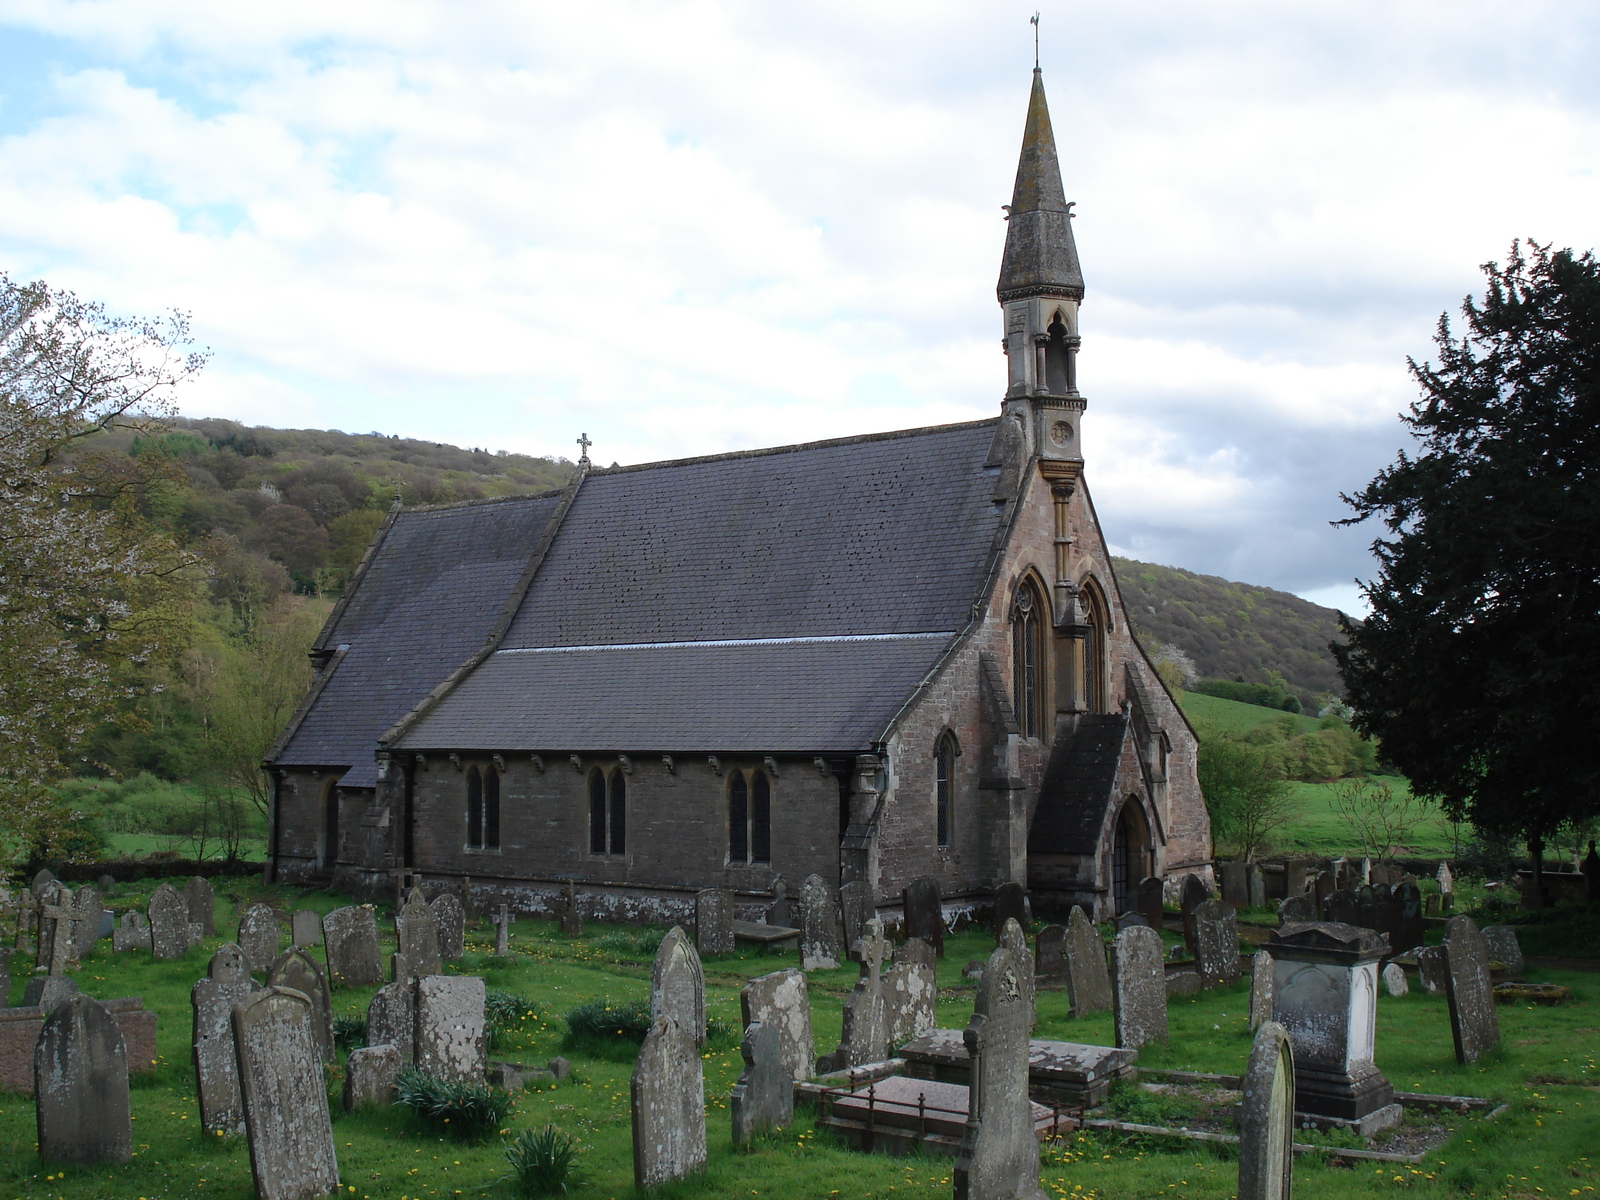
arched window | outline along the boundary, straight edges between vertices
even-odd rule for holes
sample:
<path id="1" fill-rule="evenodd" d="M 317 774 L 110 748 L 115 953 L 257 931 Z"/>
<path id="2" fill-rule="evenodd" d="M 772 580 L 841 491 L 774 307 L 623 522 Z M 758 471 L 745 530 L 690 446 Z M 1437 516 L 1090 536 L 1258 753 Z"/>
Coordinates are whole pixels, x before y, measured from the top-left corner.
<path id="1" fill-rule="evenodd" d="M 622 770 L 616 769 L 611 773 L 610 788 L 610 804 L 608 837 L 609 853 L 613 855 L 623 855 L 626 851 L 626 821 L 627 799 L 626 776 Z"/>
<path id="2" fill-rule="evenodd" d="M 483 791 L 481 773 L 475 765 L 466 771 L 467 819 L 467 831 L 466 844 L 469 849 L 481 849 L 483 845 L 482 836 L 483 812 Z"/>
<path id="3" fill-rule="evenodd" d="M 771 784 L 765 772 L 751 771 L 747 782 L 744 771 L 735 771 L 730 774 L 728 785 L 728 823 L 729 843 L 728 860 L 731 865 L 771 862 Z"/>
<path id="4" fill-rule="evenodd" d="M 937 740 L 934 757 L 935 773 L 936 843 L 941 848 L 950 846 L 955 760 L 959 752 L 953 735 L 947 732 Z"/>
<path id="5" fill-rule="evenodd" d="M 1109 617 L 1103 594 L 1094 580 L 1089 580 L 1080 588 L 1081 606 L 1083 617 L 1081 699 L 1090 712 L 1105 712 L 1108 707 L 1105 683 L 1105 658 Z"/>
<path id="6" fill-rule="evenodd" d="M 753 773 L 751 815 L 751 861 L 757 863 L 771 863 L 771 787 L 766 775 L 760 771 Z"/>
<path id="7" fill-rule="evenodd" d="M 1014 707 L 1020 732 L 1027 737 L 1041 737 L 1043 730 L 1043 708 L 1047 677 L 1045 664 L 1044 603 L 1032 582 L 1025 582 L 1018 590 L 1012 613 Z"/>
<path id="8" fill-rule="evenodd" d="M 742 771 L 733 771 L 730 777 L 728 789 L 729 862 L 741 864 L 748 862 L 748 788 Z"/>
<path id="9" fill-rule="evenodd" d="M 339 804 L 337 788 L 337 779 L 331 778 L 326 781 L 323 791 L 323 832 L 322 865 L 330 870 L 336 866 L 339 846 Z"/>
<path id="10" fill-rule="evenodd" d="M 496 850 L 500 849 L 500 772 L 491 766 L 484 772 L 483 781 L 482 826 L 482 844 L 485 849 Z"/>
<path id="11" fill-rule="evenodd" d="M 589 774 L 589 850 L 592 855 L 623 855 L 626 851 L 627 786 L 625 774 L 620 768 L 612 771 L 608 779 L 606 773 L 597 768 Z"/>
<path id="12" fill-rule="evenodd" d="M 1059 396 L 1069 394 L 1072 388 L 1068 339 L 1069 332 L 1060 311 L 1056 311 L 1048 328 L 1045 356 L 1046 364 L 1046 383 L 1049 394 Z"/>
<path id="13" fill-rule="evenodd" d="M 597 769 L 592 771 L 589 776 L 589 849 L 591 854 L 604 855 L 607 850 L 607 788 L 604 774 Z"/>

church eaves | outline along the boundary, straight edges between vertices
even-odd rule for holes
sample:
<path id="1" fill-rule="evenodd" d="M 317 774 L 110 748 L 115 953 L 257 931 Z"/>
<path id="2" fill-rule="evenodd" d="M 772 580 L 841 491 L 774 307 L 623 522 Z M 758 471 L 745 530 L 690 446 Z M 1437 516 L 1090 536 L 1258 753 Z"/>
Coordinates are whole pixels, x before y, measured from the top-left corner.
<path id="1" fill-rule="evenodd" d="M 1024 136 L 1009 214 L 1007 235 L 997 291 L 1000 302 L 1035 295 L 1053 295 L 1082 300 L 1084 284 L 1071 227 L 1071 215 L 1064 194 L 1060 170 L 1040 69 L 1035 68 Z"/>

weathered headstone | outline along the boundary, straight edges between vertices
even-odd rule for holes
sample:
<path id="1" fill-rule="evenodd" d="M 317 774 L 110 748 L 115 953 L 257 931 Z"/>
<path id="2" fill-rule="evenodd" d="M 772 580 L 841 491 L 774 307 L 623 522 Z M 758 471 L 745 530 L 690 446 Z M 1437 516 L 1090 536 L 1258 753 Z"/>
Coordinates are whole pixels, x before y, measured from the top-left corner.
<path id="1" fill-rule="evenodd" d="M 936 961 L 931 947 L 919 939 L 910 939 L 894 951 L 892 965 L 882 976 L 884 998 L 890 1050 L 927 1033 L 936 1027 L 937 980 Z"/>
<path id="2" fill-rule="evenodd" d="M 244 952 L 231 942 L 220 947 L 210 960 L 207 976 L 196 982 L 190 995 L 193 1009 L 192 1048 L 202 1126 L 206 1135 L 237 1135 L 245 1132 L 232 1023 L 232 1006 L 247 999 L 256 990 Z"/>
<path id="3" fill-rule="evenodd" d="M 336 909 L 325 916 L 322 923 L 331 986 L 367 986 L 382 982 L 383 971 L 374 909 L 363 905 Z"/>
<path id="4" fill-rule="evenodd" d="M 1113 932 L 1119 932 L 1123 929 L 1135 926 L 1148 926 L 1148 922 L 1142 914 L 1130 910 L 1117 916 L 1113 922 Z"/>
<path id="5" fill-rule="evenodd" d="M 183 890 L 189 922 L 201 924 L 203 937 L 210 937 L 216 935 L 215 916 L 215 892 L 210 883 L 203 877 L 195 876 L 190 879 Z"/>
<path id="6" fill-rule="evenodd" d="M 790 968 L 754 978 L 746 983 L 741 994 L 742 1017 L 746 1026 L 758 1021 L 778 1039 L 779 1053 L 792 1081 L 801 1081 L 811 1078 L 815 1063 L 808 991 L 803 971 Z"/>
<path id="7" fill-rule="evenodd" d="M 61 1002 L 45 1020 L 34 1049 L 33 1066 L 37 1133 L 40 1156 L 46 1160 L 81 1163 L 127 1162 L 132 1154 L 127 1051 L 116 1021 L 97 1000 L 78 994 Z"/>
<path id="8" fill-rule="evenodd" d="M 839 966 L 841 962 L 839 920 L 834 893 L 818 875 L 812 874 L 803 882 L 801 892 L 801 961 L 803 970 L 831 969 Z"/>
<path id="9" fill-rule="evenodd" d="M 1035 940 L 1035 976 L 1039 983 L 1063 984 L 1067 974 L 1067 966 L 1065 954 L 1065 929 L 1057 924 L 1048 924 L 1040 930 Z"/>
<path id="10" fill-rule="evenodd" d="M 415 1057 L 417 1069 L 427 1074 L 454 1082 L 481 1083 L 485 1073 L 487 1028 L 485 1011 L 486 987 L 482 977 L 433 975 L 420 978 L 416 982 L 415 1005 Z"/>
<path id="11" fill-rule="evenodd" d="M 1288 897 L 1278 903 L 1279 925 L 1298 924 L 1317 921 L 1317 912 L 1313 897 L 1305 894 Z"/>
<path id="12" fill-rule="evenodd" d="M 1439 886 L 1439 892 L 1444 895 L 1453 894 L 1453 875 L 1447 862 L 1441 861 L 1437 869 L 1435 878 Z"/>
<path id="13" fill-rule="evenodd" d="M 1161 878 L 1150 876 L 1139 880 L 1136 896 L 1136 908 L 1143 915 L 1153 928 L 1159 930 L 1164 927 L 1164 886 Z"/>
<path id="14" fill-rule="evenodd" d="M 1149 927 L 1134 927 L 1117 933 L 1112 948 L 1113 1011 L 1117 1047 L 1137 1050 L 1147 1044 L 1168 1039 L 1167 1000 L 1160 935 Z"/>
<path id="15" fill-rule="evenodd" d="M 1067 967 L 1067 982 L 1071 1015 L 1077 1017 L 1110 1009 L 1113 1003 L 1104 943 L 1081 907 L 1073 907 L 1065 935 L 1065 955 Z"/>
<path id="16" fill-rule="evenodd" d="M 1219 864 L 1221 883 L 1221 899 L 1239 908 L 1248 905 L 1248 885 L 1247 864 L 1241 861 L 1228 861 Z"/>
<path id="17" fill-rule="evenodd" d="M 151 931 L 153 957 L 158 960 L 176 959 L 190 950 L 188 904 L 180 893 L 168 883 L 162 883 L 153 891 L 147 907 Z"/>
<path id="18" fill-rule="evenodd" d="M 1327 899 L 1336 889 L 1336 873 L 1331 870 L 1324 870 L 1318 873 L 1313 883 L 1313 894 L 1315 899 L 1316 915 L 1311 919 L 1323 919 Z"/>
<path id="19" fill-rule="evenodd" d="M 281 937 L 280 921 L 276 912 L 269 906 L 260 903 L 248 906 L 240 916 L 237 943 L 245 953 L 253 973 L 266 973 L 278 956 Z"/>
<path id="20" fill-rule="evenodd" d="M 312 947 L 322 943 L 323 939 L 320 915 L 313 910 L 295 910 L 290 917 L 291 947 L 297 949 Z"/>
<path id="21" fill-rule="evenodd" d="M 441 959 L 446 962 L 458 961 L 465 954 L 465 910 L 455 893 L 445 892 L 435 899 L 431 905 L 436 927 Z"/>
<path id="22" fill-rule="evenodd" d="M 844 949 L 847 955 L 852 954 L 854 946 L 865 934 L 867 921 L 877 914 L 871 885 L 866 882 L 858 880 L 844 883 L 838 890 L 839 916 Z"/>
<path id="23" fill-rule="evenodd" d="M 1257 1031 L 1248 1065 L 1242 1080 L 1242 1100 L 1238 1117 L 1239 1139 L 1238 1200 L 1289 1200 L 1291 1193 L 1295 1091 L 1294 1057 L 1289 1036 L 1282 1026 L 1268 1020 Z"/>
<path id="24" fill-rule="evenodd" d="M 303 1200 L 332 1193 L 340 1185 L 323 1066 L 312 1036 L 312 1002 L 302 993 L 270 986 L 235 1006 L 233 1013 L 234 1037 L 252 1168 L 258 1200 Z"/>
<path id="25" fill-rule="evenodd" d="M 1249 1028 L 1254 1031 L 1260 1028 L 1264 1023 L 1273 1020 L 1273 990 L 1274 970 L 1272 956 L 1264 949 L 1253 954 L 1251 961 L 1251 986 L 1249 1016 Z"/>
<path id="26" fill-rule="evenodd" d="M 502 903 L 490 920 L 495 928 L 495 955 L 502 958 L 510 954 L 510 931 L 515 919 L 508 905 Z"/>
<path id="27" fill-rule="evenodd" d="M 1362 915 L 1359 890 L 1359 885 L 1336 890 L 1325 900 L 1323 908 L 1325 922 L 1343 924 L 1360 927 Z"/>
<path id="28" fill-rule="evenodd" d="M 1185 877 L 1180 889 L 1179 906 L 1182 922 L 1184 941 L 1192 954 L 1195 949 L 1195 933 L 1193 921 L 1193 912 L 1198 906 L 1211 898 L 1211 891 L 1200 876 L 1191 874 Z"/>
<path id="29" fill-rule="evenodd" d="M 422 896 L 420 889 L 414 888 L 396 918 L 397 952 L 403 959 L 406 972 L 411 977 L 431 976 L 442 973 L 442 965 L 437 928 L 432 909 Z"/>
<path id="30" fill-rule="evenodd" d="M 729 1096 L 734 1142 L 739 1145 L 747 1145 L 759 1130 L 786 1126 L 793 1121 L 794 1080 L 783 1059 L 778 1032 L 759 1021 L 745 1025 L 740 1051 L 746 1066 Z"/>
<path id="31" fill-rule="evenodd" d="M 38 933 L 36 968 L 52 975 L 61 975 L 75 963 L 71 933 L 75 913 L 72 891 L 53 879 L 46 887 L 38 905 L 36 918 Z"/>
<path id="32" fill-rule="evenodd" d="M 881 922 L 875 918 L 868 922 L 867 931 L 857 943 L 859 968 L 858 980 L 844 1004 L 841 1036 L 837 1049 L 829 1060 L 829 1070 L 842 1070 L 886 1059 L 889 1048 L 889 1027 L 883 992 L 882 967 L 889 953 L 889 944 L 882 934 Z"/>
<path id="33" fill-rule="evenodd" d="M 1285 867 L 1285 879 L 1286 897 L 1304 894 L 1310 889 L 1314 875 L 1314 865 L 1304 861 L 1297 860 L 1288 862 Z"/>
<path id="34" fill-rule="evenodd" d="M 654 958 L 652 969 L 650 999 L 652 1022 L 665 1017 L 690 1036 L 697 1047 L 704 1043 L 706 1029 L 703 969 L 698 952 L 681 928 L 674 926 L 663 939 Z"/>
<path id="35" fill-rule="evenodd" d="M 562 935 L 571 938 L 583 937 L 584 923 L 576 892 L 575 884 L 569 881 L 564 890 L 559 911 L 559 922 Z"/>
<path id="36" fill-rule="evenodd" d="M 1000 933 L 999 944 L 1010 948 L 1027 961 L 1029 969 L 1023 976 L 1028 989 L 1026 1000 L 1030 1012 L 1036 1013 L 1036 981 L 1032 968 L 1032 958 L 1025 933 L 1020 925 L 1013 919 L 1008 919 Z M 1106 985 L 1109 1008 L 1110 985 L 1108 971 Z M 1105 949 L 1102 942 L 1101 951 L 1103 962 L 1105 955 Z"/>
<path id="37" fill-rule="evenodd" d="M 392 1102 L 398 1076 L 407 1064 L 403 1063 L 399 1050 L 391 1044 L 386 1043 L 359 1048 L 351 1052 L 346 1063 L 342 1105 L 348 1111 L 368 1105 L 387 1106 Z"/>
<path id="38" fill-rule="evenodd" d="M 1444 945 L 1446 964 L 1445 980 L 1456 1056 L 1461 1064 L 1475 1063 L 1483 1053 L 1499 1045 L 1500 1035 L 1493 997 L 1490 973 L 1490 953 L 1487 943 L 1470 917 L 1459 915 L 1448 920 Z"/>
<path id="39" fill-rule="evenodd" d="M 1357 890 L 1358 904 L 1358 912 L 1356 924 L 1361 927 L 1374 930 L 1381 933 L 1387 933 L 1387 924 L 1383 918 L 1381 899 L 1387 898 L 1387 889 L 1382 889 L 1383 894 L 1380 898 L 1380 890 L 1376 885 L 1368 884 L 1362 886 Z"/>
<path id="40" fill-rule="evenodd" d="M 1514 926 L 1494 925 L 1482 928 L 1481 935 L 1487 947 L 1490 963 L 1502 963 L 1508 977 L 1519 980 L 1525 973 L 1525 961 Z"/>
<path id="41" fill-rule="evenodd" d="M 925 876 L 917 879 L 903 889 L 902 895 L 905 929 L 908 938 L 918 938 L 933 946 L 937 957 L 944 957 L 944 928 L 941 895 L 937 879 Z"/>
<path id="42" fill-rule="evenodd" d="M 1425 917 L 1436 917 L 1440 915 L 1440 897 L 1438 893 L 1425 893 L 1423 911 Z"/>
<path id="43" fill-rule="evenodd" d="M 780 874 L 773 881 L 773 899 L 767 910 L 767 923 L 774 926 L 792 928 L 794 927 L 791 902 L 787 892 L 787 883 Z"/>
<path id="44" fill-rule="evenodd" d="M 1247 906 L 1254 909 L 1267 907 L 1267 898 L 1265 874 L 1263 869 L 1259 864 L 1251 862 L 1247 868 Z"/>
<path id="45" fill-rule="evenodd" d="M 143 913 L 136 911 L 126 912 L 113 932 L 113 950 L 118 953 L 136 949 L 151 950 L 152 940 L 148 922 Z"/>
<path id="46" fill-rule="evenodd" d="M 1210 900 L 1198 907 L 1194 914 L 1196 933 L 1196 970 L 1205 986 L 1234 982 L 1239 978 L 1241 970 L 1236 916 L 1232 905 L 1220 900 Z"/>
<path id="47" fill-rule="evenodd" d="M 330 988 L 323 967 L 302 949 L 291 948 L 279 956 L 268 970 L 266 982 L 269 987 L 280 987 L 303 993 L 312 1001 L 312 1031 L 315 1044 L 324 1061 L 333 1061 L 334 1053 Z"/>
<path id="48" fill-rule="evenodd" d="M 1441 945 L 1424 948 L 1418 952 L 1417 959 L 1419 982 L 1423 992 L 1429 996 L 1446 995 L 1448 967 L 1445 948 Z"/>
<path id="49" fill-rule="evenodd" d="M 28 980 L 24 993 L 22 1007 L 42 1007 L 47 1013 L 72 996 L 80 993 L 75 981 L 69 977 L 58 975 L 36 976 Z"/>
<path id="50" fill-rule="evenodd" d="M 635 1185 L 641 1189 L 651 1188 L 701 1169 L 706 1162 L 705 1102 L 703 1092 L 703 1072 L 696 1035 L 668 1016 L 656 1016 L 638 1055 L 630 1082 Z"/>
<path id="51" fill-rule="evenodd" d="M 1026 890 L 1020 883 L 1006 882 L 997 886 L 993 892 L 993 904 L 992 927 L 997 943 L 1007 919 L 1015 920 L 1025 932 L 1031 924 L 1031 913 Z"/>
<path id="52" fill-rule="evenodd" d="M 1034 1015 L 1027 999 L 1034 989 L 1025 978 L 1033 968 L 1029 958 L 1002 944 L 989 957 L 978 990 L 973 1016 L 963 1036 L 971 1063 L 970 1103 L 967 1128 L 954 1173 L 956 1200 L 1046 1200 L 1039 1182 L 1039 1152 L 1034 1115 L 1028 1092 L 1028 1062 Z"/>
<path id="53" fill-rule="evenodd" d="M 70 924 L 71 958 L 76 962 L 89 955 L 98 936 L 101 917 L 104 911 L 99 890 L 95 887 L 86 885 L 76 889 L 72 899 L 72 916 Z"/>
<path id="54" fill-rule="evenodd" d="M 41 897 L 50 884 L 55 882 L 55 877 L 48 869 L 42 868 L 34 877 L 30 884 L 30 890 L 36 898 Z"/>
<path id="55" fill-rule="evenodd" d="M 366 1020 L 366 1040 L 369 1045 L 389 1044 L 395 1047 L 404 1066 L 412 1066 L 415 1060 L 415 999 L 413 982 L 408 978 L 379 987 L 369 1003 Z"/>
<path id="56" fill-rule="evenodd" d="M 736 948 L 733 931 L 734 905 L 732 894 L 724 888 L 701 889 L 696 895 L 696 915 L 695 942 L 697 951 L 701 956 L 730 953 Z"/>
<path id="57" fill-rule="evenodd" d="M 1386 991 L 1393 997 L 1406 996 L 1410 990 L 1404 969 L 1397 964 L 1391 962 L 1384 967 L 1381 973 L 1382 980 Z"/>

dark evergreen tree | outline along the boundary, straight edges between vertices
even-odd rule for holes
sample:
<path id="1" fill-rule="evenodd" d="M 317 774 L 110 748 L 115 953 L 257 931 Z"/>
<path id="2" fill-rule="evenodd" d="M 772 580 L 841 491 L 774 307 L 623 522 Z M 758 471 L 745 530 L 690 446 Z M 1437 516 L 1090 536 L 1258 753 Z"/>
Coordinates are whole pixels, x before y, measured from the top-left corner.
<path id="1" fill-rule="evenodd" d="M 1381 570 L 1365 588 L 1373 613 L 1362 623 L 1342 621 L 1344 641 L 1333 645 L 1359 730 L 1381 739 L 1383 756 L 1411 779 L 1414 789 L 1486 832 L 1523 834 L 1537 863 L 1545 839 L 1562 822 L 1600 812 L 1600 398 L 1600 267 L 1595 256 L 1514 243 L 1507 265 L 1485 264 L 1488 286 L 1482 303 L 1464 302 L 1465 335 L 1457 340 L 1443 315 L 1436 336 L 1438 364 L 1409 364 L 1423 394 L 1405 418 L 1419 444 L 1353 496 L 1343 497 L 1356 513 L 1345 524 L 1380 518 L 1388 533 L 1372 545 Z"/>

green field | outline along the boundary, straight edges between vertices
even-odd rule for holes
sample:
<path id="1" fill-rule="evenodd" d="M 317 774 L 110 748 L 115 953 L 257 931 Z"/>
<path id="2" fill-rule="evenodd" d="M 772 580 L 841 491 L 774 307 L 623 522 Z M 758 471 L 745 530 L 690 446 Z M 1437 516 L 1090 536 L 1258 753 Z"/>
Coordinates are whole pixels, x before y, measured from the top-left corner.
<path id="1" fill-rule="evenodd" d="M 1193 724 L 1210 726 L 1226 733 L 1238 733 L 1267 722 L 1287 720 L 1293 722 L 1296 733 L 1311 732 L 1318 728 L 1318 718 L 1296 714 L 1185 690 L 1181 697 L 1181 708 Z"/>
<path id="2" fill-rule="evenodd" d="M 1425 1197 L 1590 1195 L 1600 1182 L 1600 1019 L 1600 978 L 1579 972 L 1532 972 L 1532 977 L 1566 983 L 1575 990 L 1566 1008 L 1500 1010 L 1506 1046 L 1479 1067 L 1454 1064 L 1445 1001 L 1419 994 L 1379 1000 L 1377 1061 L 1398 1089 L 1487 1096 L 1510 1106 L 1495 1122 L 1459 1119 L 1452 1140 L 1418 1167 L 1298 1163 L 1295 1192 L 1302 1197 L 1354 1198 L 1399 1191 Z M 201 1137 L 189 1053 L 189 990 L 220 938 L 182 959 L 158 965 L 142 952 L 115 957 L 102 949 L 85 961 L 77 977 L 82 990 L 103 998 L 139 994 L 160 1019 L 158 1070 L 134 1079 L 135 1160 L 121 1167 L 60 1167 L 37 1159 L 32 1101 L 0 1096 L 0 1196 L 25 1200 L 248 1199 L 253 1193 L 243 1141 Z M 928 1200 L 952 1195 L 950 1159 L 861 1155 L 838 1147 L 806 1117 L 745 1153 L 730 1145 L 727 1096 L 741 1064 L 731 1037 L 710 1044 L 704 1054 L 710 1157 L 707 1174 L 657 1193 L 670 1197 L 867 1197 Z M 561 940 L 548 922 L 522 921 L 513 932 L 511 958 L 493 958 L 488 929 L 472 929 L 463 969 L 537 1003 L 539 1011 L 497 1055 L 538 1064 L 563 1051 L 563 1013 L 591 999 L 642 1000 L 648 995 L 649 956 L 636 950 L 637 929 L 591 924 L 583 940 Z M 361 1200 L 512 1196 L 500 1142 L 468 1147 L 428 1133 L 397 1108 L 345 1116 L 334 1107 L 342 1195 Z M 1237 1167 L 1227 1147 L 1087 1134 L 1047 1149 L 1042 1175 L 1051 1195 L 1077 1198 L 1232 1197 Z M 575 1071 L 566 1083 L 518 1095 L 509 1130 L 555 1124 L 580 1139 L 585 1183 L 570 1193 L 579 1200 L 632 1197 L 627 1056 L 566 1051 Z M 1170 1044 L 1143 1051 L 1143 1065 L 1238 1073 L 1249 1054 L 1246 983 L 1172 1004 Z M 794 964 L 794 953 L 749 953 L 707 960 L 708 1014 L 734 1030 L 739 1025 L 738 986 L 750 976 Z M 971 1014 L 972 991 L 961 987 L 960 967 L 993 945 L 984 933 L 953 937 L 940 968 L 940 1025 L 961 1029 Z M 1062 991 L 1040 992 L 1038 1036 L 1105 1044 L 1113 1035 L 1107 1014 L 1072 1020 Z M 837 970 L 809 977 L 818 1050 L 832 1049 L 853 970 Z M 219 892 L 326 911 L 344 899 L 227 880 Z M 336 992 L 335 1014 L 361 1015 L 373 988 Z M 1131 1086 L 1116 1096 L 1117 1110 L 1138 1115 L 1154 1102 Z M 219 929 L 232 928 L 232 904 L 219 900 Z M 330 1093 L 337 1096 L 341 1071 L 330 1069 Z M 123 895 L 111 902 L 125 908 L 144 896 Z"/>

